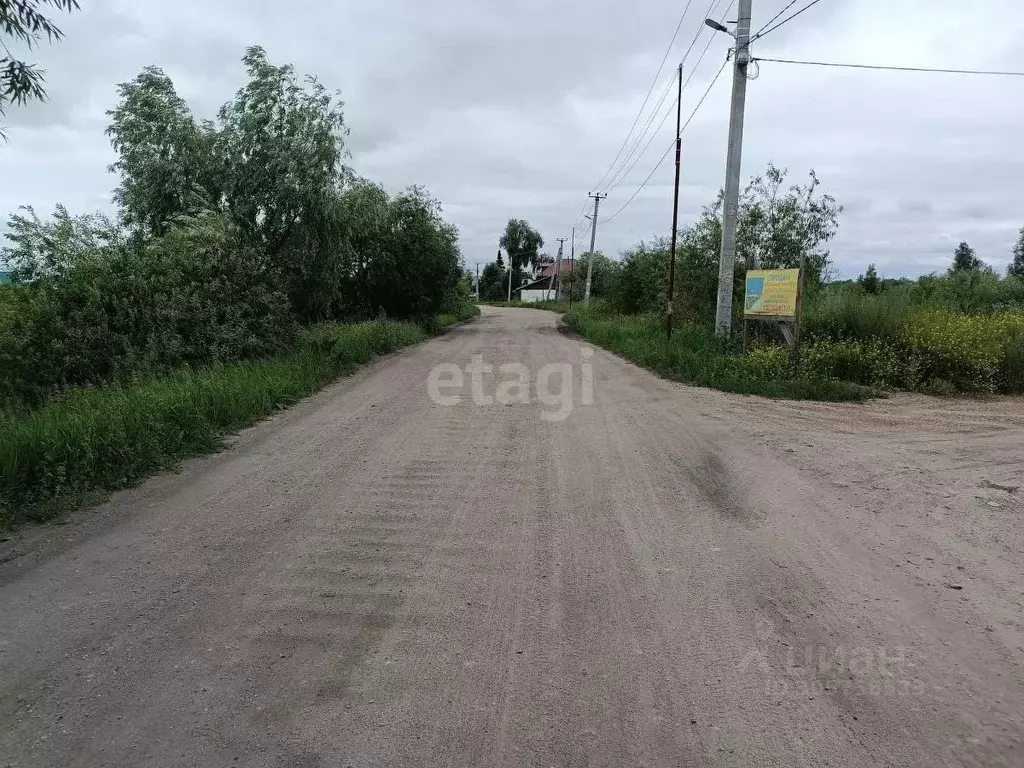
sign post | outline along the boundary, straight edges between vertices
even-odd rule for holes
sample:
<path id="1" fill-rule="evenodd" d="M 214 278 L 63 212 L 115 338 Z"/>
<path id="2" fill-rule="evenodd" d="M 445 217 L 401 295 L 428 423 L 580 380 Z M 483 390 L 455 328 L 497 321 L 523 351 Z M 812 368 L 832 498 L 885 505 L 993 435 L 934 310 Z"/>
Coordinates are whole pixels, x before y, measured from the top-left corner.
<path id="1" fill-rule="evenodd" d="M 747 271 L 745 292 L 744 319 L 745 325 L 748 320 L 765 320 L 777 322 L 794 356 L 798 339 L 799 316 L 802 302 L 802 282 L 803 268 L 796 269 L 752 269 Z"/>

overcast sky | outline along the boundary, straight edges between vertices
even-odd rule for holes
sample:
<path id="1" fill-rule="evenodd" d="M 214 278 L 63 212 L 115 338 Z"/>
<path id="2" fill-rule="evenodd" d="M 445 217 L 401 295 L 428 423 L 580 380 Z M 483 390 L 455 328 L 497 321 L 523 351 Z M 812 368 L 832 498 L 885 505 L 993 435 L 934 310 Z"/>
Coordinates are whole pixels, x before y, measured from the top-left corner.
<path id="1" fill-rule="evenodd" d="M 458 225 L 466 264 L 491 260 L 507 218 L 524 217 L 540 230 L 552 254 L 615 156 L 646 94 L 685 5 L 681 0 L 559 2 L 555 0 L 308 0 L 291 4 L 261 0 L 82 0 L 83 11 L 59 20 L 67 39 L 32 56 L 46 68 L 50 102 L 8 109 L 9 144 L 0 147 L 0 214 L 29 203 L 43 213 L 61 201 L 75 213 L 110 208 L 112 153 L 103 132 L 117 83 L 129 80 L 147 63 L 165 68 L 198 117 L 211 117 L 242 83 L 241 54 L 250 43 L 264 45 L 273 61 L 290 62 L 344 93 L 354 169 L 394 190 L 421 183 L 442 201 L 447 217 Z M 1024 174 L 1020 135 L 1024 117 L 1024 79 L 824 69 L 765 63 L 748 88 L 743 171 L 746 178 L 772 161 L 802 178 L 813 166 L 827 190 L 846 208 L 831 252 L 842 276 L 855 276 L 872 260 L 885 277 L 944 270 L 958 241 L 967 240 L 985 261 L 1003 269 L 1024 217 L 1019 190 Z M 756 56 L 936 67 L 1024 70 L 1024 18 L 1017 0 L 825 0 L 755 44 Z M 723 183 L 731 69 L 725 70 L 684 135 L 681 222 L 687 224 Z M 598 231 L 598 248 L 611 255 L 670 229 L 672 164 L 668 159 L 634 201 Z M 648 150 L 602 204 L 601 219 L 619 210 L 672 142 L 673 118 L 668 118 Z M 718 33 L 683 94 L 684 113 L 689 115 L 723 61 L 730 39 Z M 707 13 L 711 0 L 694 0 L 651 99 L 656 102 Z M 754 0 L 754 31 L 784 7 L 788 0 Z M 712 33 L 705 28 L 686 63 L 692 70 Z M 721 17 L 729 0 L 721 0 L 714 16 Z"/>

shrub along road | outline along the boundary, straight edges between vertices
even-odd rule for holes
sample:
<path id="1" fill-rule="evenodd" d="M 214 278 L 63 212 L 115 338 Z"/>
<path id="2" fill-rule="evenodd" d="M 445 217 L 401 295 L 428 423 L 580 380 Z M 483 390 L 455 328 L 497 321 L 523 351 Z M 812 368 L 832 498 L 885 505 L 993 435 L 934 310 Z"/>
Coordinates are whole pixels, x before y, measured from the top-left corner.
<path id="1" fill-rule="evenodd" d="M 585 359 L 578 341 L 557 333 L 554 313 L 485 307 L 479 320 L 374 364 L 241 435 L 230 449 L 155 478 L 64 526 L 25 532 L 0 547 L 0 762 L 24 766 L 79 765 L 439 766 L 602 765 L 1020 766 L 1024 695 L 1021 584 L 1024 543 L 1019 468 L 1024 460 L 1024 412 L 1018 400 L 940 401 L 915 396 L 843 406 L 769 401 L 674 385 L 599 350 Z M 468 376 L 460 404 L 440 405 L 427 397 L 427 373 L 440 362 L 466 366 L 476 354 L 486 363 L 522 362 L 536 374 L 546 363 L 593 364 L 595 400 L 556 422 L 540 419 L 541 403 L 475 406 Z M 494 394 L 498 376 L 484 375 L 483 394 Z"/>

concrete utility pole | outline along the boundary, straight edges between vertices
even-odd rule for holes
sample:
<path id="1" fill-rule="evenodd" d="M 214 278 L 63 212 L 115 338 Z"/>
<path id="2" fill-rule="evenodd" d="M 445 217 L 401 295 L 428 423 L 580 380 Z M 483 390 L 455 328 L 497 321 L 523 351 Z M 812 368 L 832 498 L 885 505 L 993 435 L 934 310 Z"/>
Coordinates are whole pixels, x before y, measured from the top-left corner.
<path id="1" fill-rule="evenodd" d="M 584 301 L 585 305 L 589 304 L 591 289 L 593 265 L 594 261 L 594 253 L 596 241 L 596 231 L 598 219 L 598 212 L 600 199 L 607 198 L 607 193 L 592 193 L 588 196 L 594 199 L 594 211 L 592 221 L 592 225 L 590 249 L 590 257 L 588 261 L 587 277 L 586 277 Z"/>
<path id="2" fill-rule="evenodd" d="M 475 282 L 476 290 L 476 298 L 478 302 L 480 299 L 480 286 L 479 281 L 480 279 L 479 274 L 480 270 L 480 266 L 479 262 L 476 262 L 476 284 Z"/>
<path id="3" fill-rule="evenodd" d="M 558 281 L 560 273 L 560 265 L 562 260 L 564 241 L 565 243 L 566 238 L 557 238 L 559 243 L 559 247 L 556 258 L 554 270 L 549 286 L 554 287 L 556 302 L 558 299 Z"/>
<path id="4" fill-rule="evenodd" d="M 733 85 L 728 140 L 727 167 L 724 197 L 723 225 L 720 258 L 719 282 L 716 309 L 716 334 L 727 338 L 731 330 L 734 273 L 738 219 L 738 207 L 741 178 L 741 159 L 748 62 L 750 58 L 749 45 L 751 13 L 751 0 L 739 0 L 739 5 L 734 60 Z"/>

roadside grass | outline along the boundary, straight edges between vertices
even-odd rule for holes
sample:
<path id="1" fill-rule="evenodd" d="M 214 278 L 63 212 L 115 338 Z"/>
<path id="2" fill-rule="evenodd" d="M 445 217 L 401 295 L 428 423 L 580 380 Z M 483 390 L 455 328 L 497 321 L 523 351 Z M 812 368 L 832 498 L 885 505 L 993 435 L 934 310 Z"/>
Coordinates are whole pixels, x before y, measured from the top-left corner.
<path id="1" fill-rule="evenodd" d="M 296 351 L 268 359 L 178 371 L 121 385 L 71 389 L 33 410 L 21 409 L 0 413 L 0 531 L 25 522 L 44 522 L 117 489 L 128 487 L 156 471 L 172 467 L 184 458 L 218 450 L 228 435 L 294 403 L 377 356 L 422 341 L 429 333 L 415 323 L 382 320 L 351 324 L 324 324 L 302 331 Z M 438 323 L 455 324 L 458 316 L 442 317 Z"/>
<path id="2" fill-rule="evenodd" d="M 437 317 L 436 324 L 437 331 L 442 331 L 447 328 L 458 323 L 480 315 L 480 309 L 475 303 L 467 302 L 456 313 L 442 314 Z"/>
<path id="3" fill-rule="evenodd" d="M 575 310 L 565 316 L 566 324 L 586 339 L 666 378 L 686 383 L 735 393 L 787 399 L 803 399 L 834 402 L 849 401 L 861 402 L 878 395 L 874 390 L 857 384 L 824 377 L 804 377 L 793 375 L 784 358 L 777 355 L 742 357 L 702 326 L 683 324 L 674 329 L 672 341 L 666 339 L 662 320 L 654 316 L 624 316 L 605 313 L 599 306 L 587 311 Z"/>

